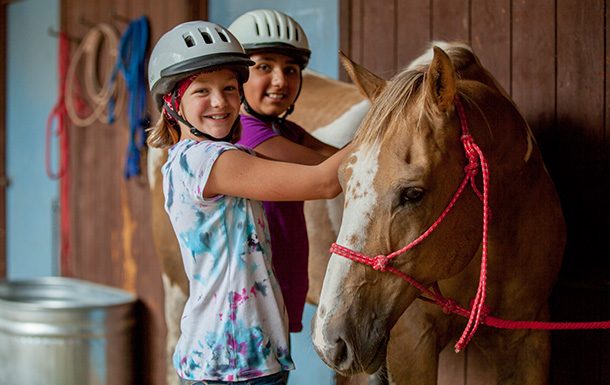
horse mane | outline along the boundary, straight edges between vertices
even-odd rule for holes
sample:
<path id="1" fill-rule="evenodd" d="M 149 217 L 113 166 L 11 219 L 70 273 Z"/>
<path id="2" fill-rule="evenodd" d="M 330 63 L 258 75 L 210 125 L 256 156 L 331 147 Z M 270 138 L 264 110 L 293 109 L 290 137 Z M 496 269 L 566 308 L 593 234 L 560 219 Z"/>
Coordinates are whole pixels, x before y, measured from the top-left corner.
<path id="1" fill-rule="evenodd" d="M 406 118 L 405 112 L 409 103 L 419 102 L 419 98 L 423 97 L 423 93 L 418 92 L 423 82 L 427 70 L 433 58 L 433 46 L 437 46 L 444 50 L 452 61 L 458 78 L 471 78 L 474 70 L 480 72 L 481 67 L 471 48 L 467 44 L 460 42 L 450 42 L 434 41 L 425 53 L 413 61 L 409 65 L 394 76 L 388 83 L 385 89 L 378 97 L 372 105 L 370 110 L 354 137 L 354 143 L 363 144 L 372 143 L 388 135 L 394 135 L 396 130 L 403 130 L 410 126 L 401 123 L 405 122 Z M 423 118 L 429 119 L 433 116 L 429 105 L 425 103 L 414 129 L 418 129 Z"/>

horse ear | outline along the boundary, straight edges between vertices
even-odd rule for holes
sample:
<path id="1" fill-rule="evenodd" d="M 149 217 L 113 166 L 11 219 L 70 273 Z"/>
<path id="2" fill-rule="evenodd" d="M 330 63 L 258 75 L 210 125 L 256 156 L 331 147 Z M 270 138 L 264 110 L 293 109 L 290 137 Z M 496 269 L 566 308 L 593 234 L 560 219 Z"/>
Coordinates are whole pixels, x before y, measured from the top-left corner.
<path id="1" fill-rule="evenodd" d="M 456 93 L 456 74 L 452 63 L 449 57 L 443 50 L 436 46 L 433 46 L 434 56 L 426 74 L 425 82 L 426 92 L 426 102 L 433 104 L 440 113 L 447 113 L 453 106 L 454 100 Z"/>
<path id="2" fill-rule="evenodd" d="M 373 102 L 380 94 L 388 83 L 383 79 L 374 74 L 362 66 L 354 62 L 341 51 L 339 51 L 340 60 L 347 73 L 363 95 Z"/>

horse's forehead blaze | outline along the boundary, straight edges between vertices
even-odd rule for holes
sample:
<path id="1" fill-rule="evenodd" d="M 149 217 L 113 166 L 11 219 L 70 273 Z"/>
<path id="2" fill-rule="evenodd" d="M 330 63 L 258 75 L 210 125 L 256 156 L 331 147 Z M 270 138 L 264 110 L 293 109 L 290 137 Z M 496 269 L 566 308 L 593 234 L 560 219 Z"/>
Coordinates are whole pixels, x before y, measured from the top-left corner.
<path id="1" fill-rule="evenodd" d="M 349 176 L 345 186 L 345 207 L 341 230 L 338 237 L 339 243 L 345 246 L 360 249 L 362 246 L 363 239 L 362 237 L 370 221 L 370 216 L 373 208 L 377 201 L 377 195 L 373 187 L 373 182 L 378 170 L 378 161 L 380 150 L 379 143 L 360 147 L 352 156 L 347 165 L 345 174 Z"/>
<path id="2" fill-rule="evenodd" d="M 376 202 L 376 193 L 370 189 L 377 170 L 377 160 L 379 152 L 379 144 L 368 146 L 361 146 L 346 162 L 344 173 L 346 178 L 345 191 L 345 205 L 341 227 L 338 236 L 337 243 L 360 252 L 362 246 L 364 232 L 370 222 L 370 211 Z M 348 302 L 342 300 L 341 295 L 349 294 L 349 290 L 346 291 L 346 283 L 350 278 L 349 271 L 353 262 L 341 256 L 333 255 L 329 262 L 320 298 L 319 312 L 317 312 L 316 327 L 314 331 L 313 338 L 315 345 L 323 349 L 330 345 L 334 344 L 334 341 L 327 341 L 322 331 L 333 326 L 329 324 L 335 314 L 341 314 L 341 310 Z"/>

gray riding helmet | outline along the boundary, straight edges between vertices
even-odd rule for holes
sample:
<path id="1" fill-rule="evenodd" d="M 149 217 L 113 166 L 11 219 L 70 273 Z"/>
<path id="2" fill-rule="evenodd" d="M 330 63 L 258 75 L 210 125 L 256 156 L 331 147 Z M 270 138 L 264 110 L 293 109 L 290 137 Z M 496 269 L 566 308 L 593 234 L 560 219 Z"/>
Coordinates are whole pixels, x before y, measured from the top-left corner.
<path id="1" fill-rule="evenodd" d="M 254 64 L 249 58 L 237 38 L 228 30 L 217 24 L 204 21 L 192 21 L 180 24 L 164 34 L 158 41 L 152 51 L 148 66 L 148 79 L 150 89 L 158 109 L 161 109 L 163 102 L 163 95 L 171 92 L 179 81 L 192 74 L 205 70 L 228 68 L 235 71 L 241 84 L 247 81 L 249 74 L 248 67 Z"/>
<path id="2" fill-rule="evenodd" d="M 306 35 L 299 23 L 289 16 L 279 11 L 268 9 L 259 9 L 251 11 L 245 13 L 236 19 L 228 28 L 240 41 L 248 55 L 258 52 L 276 52 L 282 54 L 286 54 L 298 58 L 302 68 L 307 66 L 311 53 Z"/>

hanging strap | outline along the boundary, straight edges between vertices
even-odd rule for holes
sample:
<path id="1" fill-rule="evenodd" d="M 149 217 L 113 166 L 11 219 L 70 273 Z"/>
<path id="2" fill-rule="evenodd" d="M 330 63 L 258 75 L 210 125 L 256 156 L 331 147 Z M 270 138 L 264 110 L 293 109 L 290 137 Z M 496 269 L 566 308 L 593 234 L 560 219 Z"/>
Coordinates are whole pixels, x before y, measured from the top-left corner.
<path id="1" fill-rule="evenodd" d="M 59 66 L 59 97 L 48 118 L 46 128 L 45 163 L 46 172 L 49 178 L 55 180 L 59 180 L 60 229 L 60 274 L 66 276 L 72 276 L 72 272 L 69 259 L 70 253 L 70 215 L 69 194 L 70 186 L 69 163 L 69 143 L 67 119 L 67 113 L 65 101 L 65 93 L 66 81 L 70 58 L 70 44 L 69 39 L 65 33 L 60 32 L 58 36 L 59 42 L 59 52 L 58 56 Z M 59 162 L 57 167 L 53 170 L 52 161 L 52 147 L 53 137 L 55 137 L 58 143 L 58 152 Z M 53 130 L 53 124 L 56 120 L 57 124 L 55 130 Z"/>
<path id="2" fill-rule="evenodd" d="M 116 74 L 120 71 L 127 85 L 128 101 L 129 139 L 124 174 L 126 179 L 141 174 L 140 159 L 140 152 L 145 147 L 146 139 L 146 129 L 150 123 L 146 115 L 147 90 L 145 60 L 149 37 L 149 29 L 147 17 L 143 16 L 129 23 L 125 32 L 120 39 L 117 61 L 113 72 L 112 79 L 116 79 Z M 110 116 L 114 108 L 114 100 L 109 103 Z"/>

